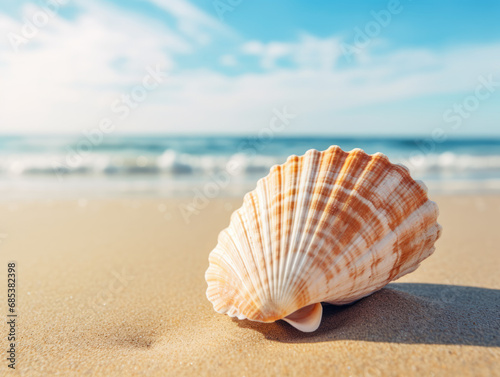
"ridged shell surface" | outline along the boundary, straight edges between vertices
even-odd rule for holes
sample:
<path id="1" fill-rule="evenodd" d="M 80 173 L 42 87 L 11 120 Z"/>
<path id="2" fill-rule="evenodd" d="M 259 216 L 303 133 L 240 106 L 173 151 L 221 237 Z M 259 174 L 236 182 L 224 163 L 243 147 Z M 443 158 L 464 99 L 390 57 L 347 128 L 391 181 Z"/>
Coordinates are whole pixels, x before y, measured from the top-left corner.
<path id="1" fill-rule="evenodd" d="M 284 319 L 303 331 L 314 331 L 320 322 L 302 327 L 291 320 L 304 308 L 311 308 L 321 320 L 321 306 L 310 306 L 323 302 L 339 305 L 351 303 L 380 289 L 392 281 L 416 269 L 420 262 L 432 254 L 442 228 L 437 224 L 438 206 L 428 199 L 425 185 L 412 179 L 405 166 L 392 164 L 383 154 L 368 155 L 358 148 L 348 153 L 334 146 L 323 152 L 311 150 L 301 157 L 292 156 L 282 165 L 273 167 L 269 175 L 258 182 L 256 189 L 245 196 L 242 207 L 233 213 L 229 227 L 220 233 L 217 245 L 208 258 L 210 265 L 205 275 L 208 285 L 207 296 L 217 312 L 255 321 L 268 322 Z"/>

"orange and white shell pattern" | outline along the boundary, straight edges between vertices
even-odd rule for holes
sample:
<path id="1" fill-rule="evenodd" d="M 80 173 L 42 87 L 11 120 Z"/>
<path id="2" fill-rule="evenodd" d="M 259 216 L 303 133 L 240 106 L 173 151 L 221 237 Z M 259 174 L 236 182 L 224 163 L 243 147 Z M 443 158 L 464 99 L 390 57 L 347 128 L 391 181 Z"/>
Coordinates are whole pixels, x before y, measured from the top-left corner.
<path id="1" fill-rule="evenodd" d="M 380 153 L 369 155 L 359 149 L 346 152 L 336 145 L 323 152 L 310 150 L 303 156 L 290 156 L 285 164 L 272 167 L 269 175 L 258 182 L 256 189 L 245 196 L 242 207 L 233 213 L 229 227 L 220 233 L 217 245 L 209 257 L 209 267 L 205 275 L 208 285 L 207 296 L 216 311 L 234 317 L 262 322 L 271 322 L 282 319 L 302 331 L 315 331 L 321 322 L 322 310 L 321 302 L 338 305 L 351 303 L 375 292 L 394 280 L 415 270 L 423 260 L 433 254 L 435 241 L 440 237 L 441 227 L 437 222 L 438 206 L 428 199 L 426 185 L 413 179 L 405 166 L 390 163 L 387 157 Z"/>

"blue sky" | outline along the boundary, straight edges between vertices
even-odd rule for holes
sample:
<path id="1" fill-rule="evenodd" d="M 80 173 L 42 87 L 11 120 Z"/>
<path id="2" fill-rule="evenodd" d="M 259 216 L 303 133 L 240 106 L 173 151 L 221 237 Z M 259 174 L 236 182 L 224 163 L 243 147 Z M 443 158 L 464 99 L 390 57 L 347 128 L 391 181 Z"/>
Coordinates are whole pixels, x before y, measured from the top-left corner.
<path id="1" fill-rule="evenodd" d="M 430 135 L 443 132 L 452 137 L 500 135 L 500 3 L 496 1 L 432 1 L 428 0 L 354 1 L 304 1 L 196 0 L 43 0 L 31 1 L 5 0 L 0 6 L 0 133 L 80 133 L 99 127 L 104 118 L 113 122 L 113 132 L 192 133 L 257 133 L 268 126 L 276 110 L 295 115 L 283 134 L 389 135 Z M 161 80 L 146 88 L 143 83 L 153 71 Z"/>

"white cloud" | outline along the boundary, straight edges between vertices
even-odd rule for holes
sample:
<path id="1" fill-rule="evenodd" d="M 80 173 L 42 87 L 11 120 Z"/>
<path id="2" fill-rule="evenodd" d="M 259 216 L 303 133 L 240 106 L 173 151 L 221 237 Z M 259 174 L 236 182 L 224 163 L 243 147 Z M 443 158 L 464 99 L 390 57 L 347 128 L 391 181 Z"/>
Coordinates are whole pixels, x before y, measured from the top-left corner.
<path id="1" fill-rule="evenodd" d="M 263 68 L 268 69 L 276 68 L 276 64 L 279 59 L 290 55 L 292 51 L 292 45 L 287 43 L 273 42 L 266 44 L 264 44 L 258 41 L 250 41 L 242 46 L 242 52 L 251 55 L 257 55 L 260 59 L 260 64 Z"/>
<path id="2" fill-rule="evenodd" d="M 288 69 L 272 69 L 263 73 L 254 73 L 231 77 L 208 71 L 184 73 L 172 78 L 170 84 L 163 88 L 156 98 L 160 103 L 148 103 L 144 115 L 150 125 L 158 130 L 173 131 L 181 127 L 185 131 L 255 132 L 267 124 L 273 108 L 287 105 L 289 109 L 299 115 L 290 127 L 289 132 L 327 132 L 348 133 L 358 131 L 376 133 L 381 131 L 402 133 L 428 132 L 438 126 L 447 126 L 442 119 L 443 112 L 453 104 L 453 96 L 461 98 L 474 90 L 480 75 L 486 77 L 499 71 L 494 63 L 500 60 L 500 45 L 492 45 L 480 47 L 465 47 L 447 51 L 407 50 L 381 56 L 356 66 L 329 70 L 313 70 L 305 63 L 302 68 Z M 442 98 L 440 103 L 436 103 L 430 108 L 404 110 L 398 102 L 415 99 Z M 372 106 L 385 106 L 389 104 L 389 110 L 382 113 L 378 110 L 364 110 Z M 123 127 L 133 130 L 132 121 Z M 500 83 L 500 76 L 496 74 L 496 81 Z"/>
<path id="3" fill-rule="evenodd" d="M 219 60 L 221 64 L 222 65 L 228 67 L 233 67 L 238 65 L 238 62 L 235 56 L 230 54 L 224 54 L 226 55 L 222 55 Z"/>
<path id="4" fill-rule="evenodd" d="M 180 132 L 253 132 L 267 126 L 273 109 L 285 106 L 298 115 L 288 130 L 292 132 L 361 131 L 381 126 L 386 130 L 396 130 L 430 128 L 442 122 L 441 113 L 451 104 L 445 100 L 441 109 L 416 114 L 403 112 L 397 105 L 398 101 L 469 92 L 474 90 L 479 75 L 497 74 L 500 55 L 500 45 L 468 46 L 445 50 L 410 49 L 376 54 L 369 48 L 363 51 L 364 58 L 351 64 L 338 64 L 343 62 L 338 37 L 321 38 L 304 34 L 294 42 L 270 42 L 250 41 L 219 55 L 219 63 L 228 67 L 243 65 L 245 59 L 256 57 L 263 71 L 229 76 L 208 68 L 186 69 L 178 62 L 179 55 L 194 54 L 207 43 L 226 37 L 223 26 L 216 20 L 182 0 L 150 0 L 177 20 L 177 25 L 169 25 L 93 0 L 77 0 L 81 12 L 71 21 L 57 16 L 16 54 L 5 40 L 0 42 L 0 132 L 79 132 L 96 126 L 101 117 L 109 115 L 111 104 L 132 86 L 140 83 L 150 65 L 160 64 L 173 72 L 166 83 L 149 95 L 147 100 L 119 125 L 118 129 L 125 131 Z M 0 14 L 0 22 L 14 32 L 21 30 L 22 23 Z M 393 104 L 387 115 L 365 110 L 367 106 Z M 34 9 L 25 8 L 26 15 Z"/>
<path id="5" fill-rule="evenodd" d="M 288 60 L 301 69 L 310 69 L 331 70 L 338 59 L 340 55 L 340 39 L 335 37 L 322 39 L 306 34 L 302 34 L 297 42 L 293 43 L 272 42 L 265 44 L 258 41 L 250 41 L 244 44 L 241 49 L 244 54 L 253 55 L 257 56 L 260 60 L 261 67 L 268 69 L 278 68 L 280 60 Z"/>
<path id="6" fill-rule="evenodd" d="M 0 54 L 0 66 L 2 70 L 2 88 L 0 92 L 0 126 L 2 131 L 44 130 L 57 131 L 74 131 L 93 123 L 108 110 L 112 102 L 127 87 L 141 82 L 147 66 L 160 64 L 166 71 L 175 67 L 174 55 L 192 53 L 194 46 L 179 33 L 158 22 L 129 13 L 113 6 L 108 6 L 92 1 L 79 1 L 80 13 L 74 21 L 68 21 L 57 15 L 31 39 L 19 47 L 19 52 L 15 52 L 10 45 L 3 45 Z M 22 31 L 23 23 L 8 19 L 11 32 L 18 34 Z M 33 7 L 27 7 L 24 14 L 28 18 L 33 11 Z"/>
<path id="7" fill-rule="evenodd" d="M 203 12 L 185 0 L 147 0 L 177 18 L 179 30 L 193 38 L 199 43 L 204 44 L 211 42 L 214 32 L 220 34 L 233 35 L 234 33 L 227 27 L 211 16 Z"/>

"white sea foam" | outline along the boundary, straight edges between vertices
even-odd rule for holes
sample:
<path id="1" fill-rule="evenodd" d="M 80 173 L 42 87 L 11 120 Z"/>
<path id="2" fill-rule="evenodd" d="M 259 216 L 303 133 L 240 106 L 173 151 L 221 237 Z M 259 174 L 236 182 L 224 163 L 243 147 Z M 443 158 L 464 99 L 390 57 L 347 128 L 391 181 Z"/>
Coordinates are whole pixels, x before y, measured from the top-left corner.
<path id="1" fill-rule="evenodd" d="M 262 155 L 250 156 L 240 153 L 227 156 L 217 155 L 195 155 L 169 150 L 158 156 L 149 156 L 139 159 L 137 155 L 122 155 L 112 156 L 104 154 L 90 154 L 75 164 L 67 164 L 64 155 L 34 154 L 18 155 L 11 155 L 5 158 L 0 158 L 0 176 L 43 175 L 54 175 L 58 170 L 67 175 L 77 174 L 94 175 L 162 174 L 177 175 L 208 175 L 223 171 L 232 169 L 235 174 L 250 175 L 265 173 L 274 165 L 284 162 L 288 156 L 270 156 Z M 429 174 L 442 174 L 446 176 L 457 174 L 463 176 L 470 174 L 472 178 L 479 173 L 490 173 L 494 175 L 500 174 L 500 155 L 460 155 L 447 152 L 442 154 L 434 154 L 426 156 L 416 162 L 409 159 L 395 158 L 391 160 L 396 163 L 402 163 L 408 167 L 412 173 L 419 176 Z"/>
<path id="2" fill-rule="evenodd" d="M 500 141 L 454 141 L 440 145 L 441 153 L 421 153 L 412 158 L 418 150 L 412 140 L 328 139 L 324 138 L 276 139 L 263 144 L 251 138 L 155 137 L 125 137 L 109 139 L 85 154 L 74 153 L 78 140 L 61 138 L 0 138 L 0 195 L 6 196 L 28 192 L 58 191 L 64 193 L 80 189 L 115 192 L 150 192 L 168 195 L 192 195 L 192 190 L 225 175 L 231 177 L 230 183 L 220 190 L 220 195 L 232 194 L 239 195 L 254 187 L 257 180 L 267 174 L 273 165 L 284 163 L 290 154 L 300 155 L 312 148 L 323 150 L 330 145 L 339 144 L 345 151 L 359 146 L 368 153 L 380 151 L 388 156 L 393 163 L 401 163 L 409 167 L 413 177 L 424 181 L 432 192 L 468 192 L 483 191 L 500 192 Z"/>

